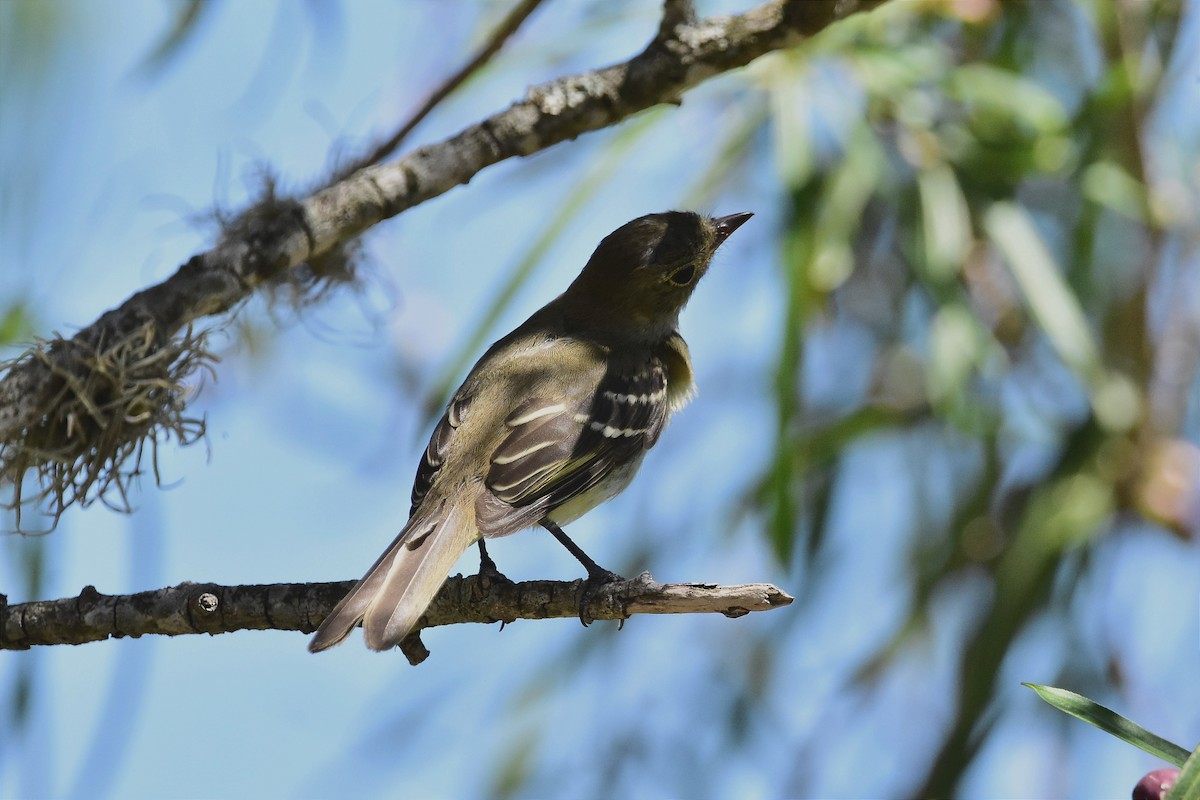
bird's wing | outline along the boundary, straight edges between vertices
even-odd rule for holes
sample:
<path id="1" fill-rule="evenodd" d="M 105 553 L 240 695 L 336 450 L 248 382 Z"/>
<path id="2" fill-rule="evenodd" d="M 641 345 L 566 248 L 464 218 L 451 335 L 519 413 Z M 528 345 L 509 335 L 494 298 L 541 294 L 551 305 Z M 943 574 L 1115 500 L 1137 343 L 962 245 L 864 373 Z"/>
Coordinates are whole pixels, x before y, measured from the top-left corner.
<path id="1" fill-rule="evenodd" d="M 412 491 L 410 515 L 414 513 L 428 492 L 444 462 L 452 440 L 471 403 L 471 398 L 461 387 L 448 405 L 447 409 L 435 428 L 417 470 Z"/>
<path id="2" fill-rule="evenodd" d="M 507 432 L 493 452 L 485 481 L 489 496 L 478 510 L 480 529 L 486 535 L 501 535 L 535 523 L 540 516 L 588 492 L 616 470 L 637 458 L 656 442 L 669 416 L 667 369 L 662 359 L 653 355 L 639 364 L 608 367 L 594 393 L 588 385 L 573 395 L 559 392 L 552 398 L 533 395 L 520 403 L 505 421 Z"/>

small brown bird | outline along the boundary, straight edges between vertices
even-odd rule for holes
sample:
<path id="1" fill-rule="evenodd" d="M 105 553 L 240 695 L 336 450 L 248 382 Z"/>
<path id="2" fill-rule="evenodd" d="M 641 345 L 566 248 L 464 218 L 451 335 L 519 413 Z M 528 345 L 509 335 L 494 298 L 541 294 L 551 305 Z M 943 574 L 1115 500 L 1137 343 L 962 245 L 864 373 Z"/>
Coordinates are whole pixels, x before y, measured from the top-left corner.
<path id="1" fill-rule="evenodd" d="M 712 218 L 689 212 L 668 212 L 636 218 L 604 238 L 569 289 L 489 348 L 454 395 L 434 431 L 416 475 L 409 520 L 391 545 L 320 625 L 308 647 L 314 653 L 340 643 L 361 620 L 367 647 L 378 651 L 393 648 L 414 628 L 463 551 L 478 542 L 484 569 L 495 569 L 482 542 L 541 524 L 587 568 L 589 587 L 618 577 L 596 565 L 560 528 L 625 489 L 674 411 L 686 404 L 695 390 L 688 349 L 678 330 L 678 316 L 721 243 L 751 216 L 750 212 Z"/>

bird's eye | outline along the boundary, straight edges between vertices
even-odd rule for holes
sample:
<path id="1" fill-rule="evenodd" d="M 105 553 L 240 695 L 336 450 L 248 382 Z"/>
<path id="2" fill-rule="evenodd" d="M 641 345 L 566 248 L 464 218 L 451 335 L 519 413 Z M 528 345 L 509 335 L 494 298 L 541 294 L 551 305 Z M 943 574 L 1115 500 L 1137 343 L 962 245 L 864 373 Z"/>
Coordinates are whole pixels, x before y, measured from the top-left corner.
<path id="1" fill-rule="evenodd" d="M 692 266 L 687 266 L 676 271 L 669 276 L 669 280 L 676 286 L 686 286 L 694 280 L 696 269 Z"/>

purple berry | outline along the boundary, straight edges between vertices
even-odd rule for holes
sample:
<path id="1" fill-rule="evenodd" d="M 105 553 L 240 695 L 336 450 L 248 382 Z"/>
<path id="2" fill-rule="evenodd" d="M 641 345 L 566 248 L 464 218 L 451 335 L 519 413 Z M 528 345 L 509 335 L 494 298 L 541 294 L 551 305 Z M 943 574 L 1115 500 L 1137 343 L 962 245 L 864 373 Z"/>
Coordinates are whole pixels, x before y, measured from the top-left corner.
<path id="1" fill-rule="evenodd" d="M 1133 800 L 1162 800 L 1178 778 L 1179 769 L 1173 768 L 1163 768 L 1151 772 L 1144 776 L 1134 788 L 1132 794 Z"/>

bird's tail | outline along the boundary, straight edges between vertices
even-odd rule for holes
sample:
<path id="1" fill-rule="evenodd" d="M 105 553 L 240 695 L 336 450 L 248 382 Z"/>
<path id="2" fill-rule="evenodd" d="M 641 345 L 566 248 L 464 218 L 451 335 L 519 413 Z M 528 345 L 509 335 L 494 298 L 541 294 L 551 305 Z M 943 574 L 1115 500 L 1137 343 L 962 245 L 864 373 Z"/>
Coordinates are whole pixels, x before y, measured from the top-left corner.
<path id="1" fill-rule="evenodd" d="M 469 508 L 463 509 L 461 503 L 450 500 L 431 512 L 418 510 L 367 573 L 337 605 L 319 626 L 308 647 L 311 652 L 318 652 L 342 642 L 357 624 L 362 621 L 366 646 L 374 650 L 385 650 L 396 646 L 418 621 L 438 591 L 456 561 L 479 537 Z"/>

